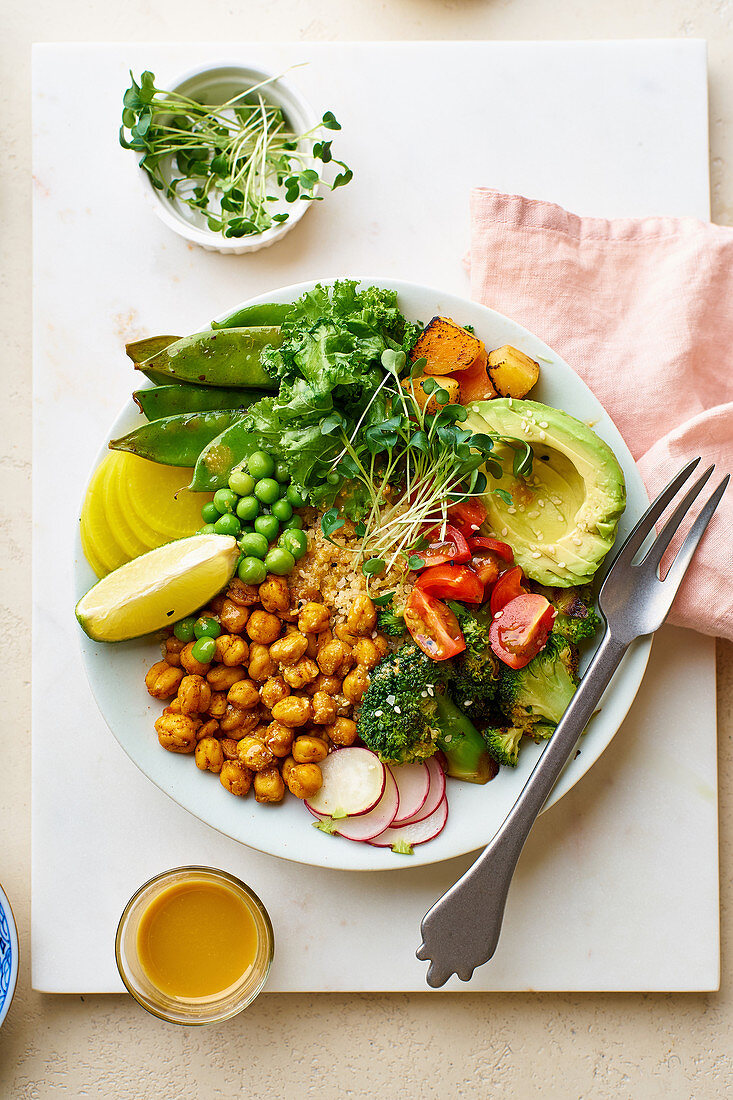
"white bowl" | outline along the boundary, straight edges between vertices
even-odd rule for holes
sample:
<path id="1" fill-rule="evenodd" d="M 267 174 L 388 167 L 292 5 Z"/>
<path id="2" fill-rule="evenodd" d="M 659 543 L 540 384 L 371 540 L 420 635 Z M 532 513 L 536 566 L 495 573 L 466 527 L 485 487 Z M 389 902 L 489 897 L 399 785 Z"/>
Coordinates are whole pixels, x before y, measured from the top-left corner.
<path id="1" fill-rule="evenodd" d="M 10 904 L 4 892 L 0 887 L 0 1027 L 6 1016 L 13 998 L 17 981 L 19 961 L 19 950 L 16 925 Z"/>
<path id="2" fill-rule="evenodd" d="M 260 234 L 239 238 L 228 238 L 209 229 L 204 218 L 184 204 L 168 197 L 154 188 L 145 169 L 138 169 L 148 203 L 163 223 L 183 238 L 208 250 L 234 255 L 258 251 L 280 241 L 300 220 L 313 203 L 302 199 L 281 206 L 290 214 L 287 221 L 277 224 Z M 245 89 L 276 76 L 273 72 L 233 63 L 202 67 L 187 73 L 173 82 L 170 89 L 193 99 L 214 104 L 224 103 Z M 309 103 L 287 79 L 279 76 L 263 90 L 263 98 L 280 107 L 296 135 L 317 127 L 319 121 Z M 307 167 L 315 167 L 317 162 L 309 160 Z M 273 213 L 280 209 L 279 204 L 273 206 Z"/>
<path id="3" fill-rule="evenodd" d="M 437 862 L 481 848 L 493 836 L 517 798 L 541 751 L 541 746 L 524 742 L 517 769 L 505 768 L 485 787 L 448 779 L 449 818 L 439 837 L 415 848 L 412 858 L 399 857 L 389 850 L 326 835 L 313 827 L 306 807 L 290 797 L 280 806 L 260 806 L 252 799 L 233 798 L 214 777 L 198 771 L 190 758 L 160 749 L 153 725 L 162 707 L 150 698 L 143 683 L 146 670 L 160 657 L 159 643 L 148 638 L 111 645 L 96 643 L 81 634 L 82 655 L 93 694 L 110 729 L 129 756 L 148 777 L 176 801 L 212 827 L 252 848 L 302 863 L 348 870 L 392 870 Z M 360 281 L 397 290 L 400 306 L 407 317 L 425 320 L 440 313 L 472 326 L 490 348 L 512 343 L 542 363 L 541 377 L 532 398 L 561 408 L 587 422 L 611 446 L 625 473 L 628 505 L 619 525 L 618 539 L 621 543 L 648 505 L 648 499 L 634 460 L 613 422 L 587 386 L 555 352 L 520 325 L 484 306 L 427 287 L 389 279 L 365 278 Z M 630 646 L 582 740 L 580 753 L 568 764 L 545 806 L 553 805 L 583 776 L 612 740 L 640 687 L 652 641 L 644 637 Z M 83 555 L 76 522 L 75 598 L 80 598 L 97 579 Z M 105 438 L 122 435 L 139 423 L 139 410 L 130 398 Z M 316 285 L 313 281 L 256 297 L 251 302 L 291 302 Z M 109 452 L 103 441 L 95 466 Z M 191 331 L 199 331 L 198 319 L 192 318 Z M 585 653 L 586 663 L 594 649 L 590 644 Z"/>

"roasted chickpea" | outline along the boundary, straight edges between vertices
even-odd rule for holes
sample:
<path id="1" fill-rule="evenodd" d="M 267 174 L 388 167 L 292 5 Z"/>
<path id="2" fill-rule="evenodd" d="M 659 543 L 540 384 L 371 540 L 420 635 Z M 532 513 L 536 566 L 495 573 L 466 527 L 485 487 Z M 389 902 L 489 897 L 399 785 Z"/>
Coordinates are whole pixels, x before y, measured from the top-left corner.
<path id="1" fill-rule="evenodd" d="M 249 676 L 252 680 L 259 682 L 263 682 L 274 675 L 276 671 L 276 667 L 275 663 L 271 657 L 267 645 L 256 642 L 252 642 L 250 646 L 248 670 Z"/>
<path id="2" fill-rule="evenodd" d="M 328 726 L 324 731 L 328 736 L 333 744 L 340 747 L 347 747 L 353 745 L 357 737 L 357 727 L 356 722 L 348 718 L 342 717 L 337 717 L 332 725 Z"/>
<path id="3" fill-rule="evenodd" d="M 231 634 L 222 634 L 216 640 L 215 661 L 223 664 L 228 667 L 242 666 L 246 663 L 249 651 L 248 646 L 244 639 L 237 635 Z"/>
<path id="4" fill-rule="evenodd" d="M 215 737 L 205 737 L 198 741 L 195 750 L 195 762 L 197 767 L 201 770 L 210 771 L 216 774 L 220 773 L 224 762 L 224 757 L 220 742 Z"/>
<path id="5" fill-rule="evenodd" d="M 230 688 L 227 697 L 228 702 L 233 705 L 244 710 L 248 710 L 258 706 L 260 702 L 260 694 L 258 689 L 254 682 L 248 679 L 244 679 L 239 681 Z"/>
<path id="6" fill-rule="evenodd" d="M 344 680 L 342 686 L 342 692 L 346 699 L 352 703 L 359 703 L 369 684 L 369 678 L 365 669 L 361 666 L 357 666 L 354 670 L 347 675 Z"/>
<path id="7" fill-rule="evenodd" d="M 372 639 L 375 646 L 380 656 L 380 660 L 388 654 L 390 650 L 389 644 L 384 636 L 378 634 L 375 638 Z"/>
<path id="8" fill-rule="evenodd" d="M 351 650 L 341 639 L 333 639 L 320 649 L 317 660 L 321 671 L 328 676 L 333 676 L 338 670 L 345 671 L 353 661 Z"/>
<path id="9" fill-rule="evenodd" d="M 327 607 L 323 603 L 309 602 L 300 610 L 298 617 L 298 628 L 303 633 L 319 633 L 324 630 L 328 629 L 330 622 L 330 613 Z"/>
<path id="10" fill-rule="evenodd" d="M 290 688 L 280 676 L 272 677 L 265 681 L 260 690 L 260 696 L 263 706 L 270 710 L 278 702 L 287 697 L 290 693 Z"/>
<path id="11" fill-rule="evenodd" d="M 177 698 L 175 698 L 165 707 L 162 713 L 165 714 L 181 714 L 180 704 Z"/>
<path id="12" fill-rule="evenodd" d="M 261 803 L 274 803 L 279 802 L 284 798 L 285 786 L 278 768 L 274 766 L 260 771 L 254 775 L 253 784 L 255 799 Z"/>
<path id="13" fill-rule="evenodd" d="M 328 676 L 321 672 L 317 678 L 306 689 L 308 694 L 313 695 L 317 692 L 323 692 L 332 696 L 340 692 L 341 686 L 341 679 L 337 676 Z"/>
<path id="14" fill-rule="evenodd" d="M 348 629 L 353 633 L 362 637 L 370 635 L 376 626 L 377 616 L 374 602 L 366 595 L 358 595 L 347 614 L 346 624 Z"/>
<path id="15" fill-rule="evenodd" d="M 266 612 L 280 612 L 289 610 L 290 602 L 290 594 L 288 584 L 286 579 L 270 573 L 259 587 L 259 600 Z"/>
<path id="16" fill-rule="evenodd" d="M 312 697 L 312 708 L 313 712 L 312 721 L 315 725 L 330 725 L 334 723 L 337 715 L 335 703 L 330 695 L 322 691 L 315 693 Z"/>
<path id="17" fill-rule="evenodd" d="M 220 719 L 226 713 L 227 707 L 227 697 L 225 692 L 212 692 L 211 699 L 208 710 L 210 717 L 216 719 Z"/>
<path id="18" fill-rule="evenodd" d="M 284 680 L 292 689 L 299 689 L 314 681 L 319 676 L 319 669 L 317 664 L 312 658 L 306 657 L 302 657 L 297 663 L 292 666 L 284 668 L 282 674 Z"/>
<path id="19" fill-rule="evenodd" d="M 203 723 L 196 732 L 196 739 L 199 741 L 207 737 L 216 737 L 219 732 L 219 722 L 214 719 L 210 719 Z"/>
<path id="20" fill-rule="evenodd" d="M 275 757 L 282 758 L 286 757 L 291 751 L 294 735 L 293 728 L 285 726 L 276 721 L 272 721 L 266 728 L 265 742 L 272 753 Z"/>
<path id="21" fill-rule="evenodd" d="M 194 675 L 199 675 L 204 676 L 209 670 L 212 664 L 198 661 L 193 657 L 192 652 L 195 642 L 190 642 L 184 646 L 180 654 L 180 658 L 181 664 L 187 673 Z"/>
<path id="22" fill-rule="evenodd" d="M 185 675 L 179 685 L 177 697 L 180 705 L 180 713 L 189 715 L 198 714 L 207 712 L 211 699 L 211 688 L 205 679 L 198 675 Z"/>
<path id="23" fill-rule="evenodd" d="M 356 643 L 353 649 L 354 656 L 358 665 L 370 670 L 374 668 L 379 662 L 381 658 L 379 650 L 374 641 L 370 638 L 360 638 Z"/>
<path id="24" fill-rule="evenodd" d="M 238 742 L 235 738 L 226 737 L 220 739 L 220 742 L 225 760 L 234 760 L 238 761 Z"/>
<path id="25" fill-rule="evenodd" d="M 220 729 L 225 733 L 236 732 L 238 736 L 242 736 L 242 734 L 254 729 L 259 722 L 259 715 L 255 712 L 245 710 L 236 706 L 228 705 L 227 710 L 224 715 L 220 720 Z"/>
<path id="26" fill-rule="evenodd" d="M 305 635 L 307 642 L 307 647 L 305 652 L 308 657 L 315 659 L 322 644 L 331 639 L 330 629 L 320 633 L 312 633 Z"/>
<path id="27" fill-rule="evenodd" d="M 155 726 L 161 746 L 171 752 L 186 754 L 194 752 L 196 741 L 196 725 L 192 719 L 185 715 L 163 714 L 155 721 Z"/>
<path id="28" fill-rule="evenodd" d="M 167 638 L 163 645 L 163 657 L 169 665 L 176 667 L 180 667 L 180 653 L 186 644 L 174 636 Z"/>
<path id="29" fill-rule="evenodd" d="M 239 761 L 254 772 L 271 767 L 274 763 L 275 757 L 265 741 L 253 736 L 246 736 L 238 742 Z"/>
<path id="30" fill-rule="evenodd" d="M 275 641 L 270 647 L 270 656 L 281 665 L 294 665 L 303 657 L 308 647 L 308 639 L 304 634 L 294 631 Z"/>
<path id="31" fill-rule="evenodd" d="M 334 630 L 335 636 L 351 649 L 356 643 L 359 637 L 351 631 L 345 622 L 338 623 Z"/>
<path id="32" fill-rule="evenodd" d="M 239 604 L 230 599 L 224 599 L 219 617 L 223 630 L 227 631 L 231 634 L 238 635 L 244 630 L 250 614 L 248 607 Z"/>
<path id="33" fill-rule="evenodd" d="M 318 763 L 326 758 L 328 754 L 328 747 L 327 743 L 324 739 L 307 734 L 298 736 L 293 742 L 292 753 L 293 758 L 297 764 L 308 763 Z"/>
<path id="34" fill-rule="evenodd" d="M 282 627 L 282 623 L 278 616 L 262 610 L 254 610 L 250 616 L 246 628 L 248 635 L 253 642 L 268 645 L 272 644 L 280 635 Z"/>
<path id="35" fill-rule="evenodd" d="M 161 660 L 153 665 L 146 674 L 145 681 L 149 694 L 156 699 L 165 699 L 175 695 L 184 675 L 181 669 L 170 665 L 165 661 Z"/>
<path id="36" fill-rule="evenodd" d="M 236 577 L 229 585 L 226 594 L 227 599 L 241 607 L 248 607 L 258 602 L 258 590 L 257 586 L 246 584 Z"/>
<path id="37" fill-rule="evenodd" d="M 288 756 L 282 763 L 281 770 L 282 777 L 287 787 L 289 774 L 296 765 L 292 756 Z"/>
<path id="38" fill-rule="evenodd" d="M 220 615 L 221 609 L 224 603 L 225 595 L 219 594 L 210 601 L 209 607 L 212 617 L 218 617 Z"/>
<path id="39" fill-rule="evenodd" d="M 304 799 L 313 796 L 320 788 L 323 782 L 321 770 L 317 763 L 309 763 L 299 764 L 295 763 L 288 771 L 286 782 L 290 792 L 300 799 Z"/>
<path id="40" fill-rule="evenodd" d="M 272 708 L 272 718 L 286 726 L 297 727 L 308 724 L 312 717 L 312 709 L 310 699 L 304 697 L 291 695 L 278 703 Z"/>
<path id="41" fill-rule="evenodd" d="M 240 667 L 232 668 L 222 665 L 216 665 L 210 669 L 207 675 L 207 680 L 213 691 L 224 691 L 228 692 L 234 684 L 245 678 L 247 674 L 244 668 Z"/>
<path id="42" fill-rule="evenodd" d="M 240 797 L 246 796 L 251 786 L 252 780 L 252 773 L 237 760 L 226 759 L 220 772 L 220 783 L 231 793 Z"/>

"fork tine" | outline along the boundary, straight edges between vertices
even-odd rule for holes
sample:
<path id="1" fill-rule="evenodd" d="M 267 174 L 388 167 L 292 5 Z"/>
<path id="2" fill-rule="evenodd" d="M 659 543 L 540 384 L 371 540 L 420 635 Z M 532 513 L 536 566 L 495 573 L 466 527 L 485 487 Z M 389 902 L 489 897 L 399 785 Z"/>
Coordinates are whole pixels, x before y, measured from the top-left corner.
<path id="1" fill-rule="evenodd" d="M 660 563 L 664 553 L 694 501 L 710 477 L 714 469 L 714 465 L 710 465 L 692 486 L 683 499 L 671 515 L 640 563 L 641 566 L 650 563 L 655 570 Z"/>
<path id="2" fill-rule="evenodd" d="M 664 511 L 692 472 L 698 465 L 702 458 L 698 457 L 687 464 L 672 480 L 653 502 L 630 533 L 613 561 L 614 565 L 623 559 L 628 562 L 633 558 L 647 536 L 653 528 L 656 521 Z"/>
<path id="3" fill-rule="evenodd" d="M 668 585 L 671 589 L 669 597 L 670 603 L 678 588 L 693 556 L 699 542 L 711 519 L 728 485 L 731 475 L 729 474 L 724 477 L 701 510 L 691 527 L 682 545 L 663 582 L 665 589 Z"/>

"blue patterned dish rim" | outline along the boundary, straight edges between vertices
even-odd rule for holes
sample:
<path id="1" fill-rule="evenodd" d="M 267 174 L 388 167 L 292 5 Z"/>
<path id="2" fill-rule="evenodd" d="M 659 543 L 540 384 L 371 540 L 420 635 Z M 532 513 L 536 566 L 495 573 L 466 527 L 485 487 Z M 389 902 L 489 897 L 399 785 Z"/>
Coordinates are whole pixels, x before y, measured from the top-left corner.
<path id="1" fill-rule="evenodd" d="M 19 954 L 17 931 L 13 914 L 9 900 L 0 886 L 0 1027 L 2 1025 L 13 998 L 17 981 Z"/>

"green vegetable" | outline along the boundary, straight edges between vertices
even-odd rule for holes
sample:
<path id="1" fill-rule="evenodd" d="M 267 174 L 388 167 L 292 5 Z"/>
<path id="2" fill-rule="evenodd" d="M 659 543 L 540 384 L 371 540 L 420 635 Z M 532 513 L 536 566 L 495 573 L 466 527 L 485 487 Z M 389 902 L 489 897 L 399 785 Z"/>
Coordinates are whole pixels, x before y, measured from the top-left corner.
<path id="1" fill-rule="evenodd" d="M 275 516 L 270 514 L 266 514 L 255 517 L 254 524 L 255 531 L 261 534 L 270 542 L 274 541 L 278 536 L 280 528 L 279 522 Z"/>
<path id="2" fill-rule="evenodd" d="M 194 625 L 196 620 L 194 616 L 189 616 L 178 621 L 173 628 L 173 632 L 176 638 L 180 641 L 187 643 L 194 639 Z"/>
<path id="3" fill-rule="evenodd" d="M 202 526 L 197 532 L 199 534 L 212 534 L 216 533 L 216 531 L 214 523 L 209 523 Z"/>
<path id="4" fill-rule="evenodd" d="M 240 548 L 246 557 L 252 557 L 264 560 L 268 552 L 269 544 L 267 537 L 263 534 L 258 532 L 250 532 L 242 535 L 239 542 Z"/>
<path id="5" fill-rule="evenodd" d="M 196 491 L 208 491 L 227 486 L 233 469 L 241 463 L 248 453 L 256 444 L 255 438 L 246 430 L 244 420 L 240 419 L 223 431 L 203 448 L 197 459 L 193 476 L 189 488 Z"/>
<path id="6" fill-rule="evenodd" d="M 279 575 L 287 575 L 292 571 L 295 565 L 295 558 L 290 552 L 280 547 L 274 547 L 268 552 L 264 563 L 267 571 Z"/>
<path id="7" fill-rule="evenodd" d="M 221 321 L 211 323 L 211 329 L 220 329 L 236 327 L 260 326 L 267 327 L 280 327 L 293 309 L 290 304 L 268 303 L 262 303 L 245 306 L 230 314 Z"/>
<path id="8" fill-rule="evenodd" d="M 371 673 L 370 683 L 362 700 L 357 721 L 358 736 L 386 763 L 400 764 L 425 760 L 441 748 L 448 762 L 448 774 L 471 782 L 486 783 L 491 775 L 491 764 L 481 735 L 448 695 L 446 689 L 447 670 L 439 663 L 431 661 L 415 645 L 407 644 L 381 661 Z"/>
<path id="9" fill-rule="evenodd" d="M 193 631 L 194 635 L 197 639 L 208 638 L 215 639 L 219 637 L 221 633 L 221 628 L 216 619 L 209 617 L 200 617 L 194 621 Z"/>
<path id="10" fill-rule="evenodd" d="M 406 629 L 403 614 L 396 611 L 391 602 L 378 610 L 377 619 L 377 627 L 380 632 L 388 636 L 397 637 L 405 633 Z"/>
<path id="11" fill-rule="evenodd" d="M 483 736 L 490 755 L 500 764 L 513 768 L 517 766 L 520 743 L 524 733 L 523 728 L 509 727 L 502 728 L 496 727 L 488 727 L 483 730 Z"/>
<path id="12" fill-rule="evenodd" d="M 239 409 L 242 413 L 262 395 L 260 390 L 228 389 L 209 386 L 198 386 L 185 383 L 175 383 L 136 390 L 132 395 L 135 402 L 150 421 L 156 420 L 177 414 L 213 410 Z"/>
<path id="13" fill-rule="evenodd" d="M 464 605 L 450 600 L 449 606 L 457 616 L 467 648 L 451 661 L 451 691 L 458 704 L 472 720 L 480 726 L 492 718 L 492 702 L 496 696 L 501 670 L 506 667 L 494 655 L 489 639 L 489 630 L 492 620 L 492 616 L 489 604 L 484 604 L 480 609 L 469 611 Z"/>
<path id="14" fill-rule="evenodd" d="M 206 524 L 215 523 L 220 516 L 222 514 L 213 501 L 212 502 L 208 502 L 201 508 L 201 514 L 203 519 Z"/>
<path id="15" fill-rule="evenodd" d="M 249 455 L 247 462 L 247 467 L 250 473 L 255 480 L 272 477 L 275 473 L 276 467 L 275 461 L 269 453 L 261 450 L 257 450 Z"/>
<path id="16" fill-rule="evenodd" d="M 217 490 L 214 494 L 212 503 L 217 512 L 222 515 L 226 513 L 233 513 L 238 503 L 237 494 L 228 487 L 224 487 Z"/>
<path id="17" fill-rule="evenodd" d="M 214 657 L 216 650 L 216 643 L 214 638 L 206 636 L 196 641 L 192 647 L 191 654 L 195 659 L 203 664 L 208 664 Z"/>
<path id="18" fill-rule="evenodd" d="M 503 668 L 497 695 L 498 705 L 507 723 L 522 730 L 537 740 L 549 737 L 565 711 L 578 685 L 577 650 L 561 635 L 550 634 L 546 645 L 534 659 L 524 668 L 516 670 Z"/>
<path id="19" fill-rule="evenodd" d="M 279 499 L 272 503 L 271 512 L 280 521 L 285 523 L 292 518 L 293 512 L 293 506 L 285 499 Z"/>
<path id="20" fill-rule="evenodd" d="M 392 852 L 396 854 L 409 855 L 413 855 L 414 851 L 413 847 L 407 841 L 401 840 L 391 846 Z"/>
<path id="21" fill-rule="evenodd" d="M 292 554 L 292 555 L 297 562 L 305 553 L 307 549 L 307 537 L 303 531 L 296 529 L 291 529 L 283 532 L 278 541 L 278 545 Z"/>
<path id="22" fill-rule="evenodd" d="M 283 486 L 285 492 L 285 486 L 289 483 L 290 479 L 289 471 L 286 465 L 282 463 L 278 463 L 276 467 L 274 476 L 279 483 Z"/>
<path id="23" fill-rule="evenodd" d="M 307 499 L 294 485 L 290 484 L 287 488 L 285 499 L 295 508 L 304 507 L 307 503 Z"/>
<path id="24" fill-rule="evenodd" d="M 136 369 L 154 373 L 158 377 L 166 377 L 169 382 L 180 382 L 226 388 L 239 387 L 273 391 L 275 383 L 261 365 L 260 356 L 265 349 L 277 346 L 283 339 L 281 330 L 274 327 L 259 327 L 205 331 L 177 340 L 149 358 L 136 365 Z"/>
<path id="25" fill-rule="evenodd" d="M 215 533 L 225 535 L 236 537 L 241 533 L 241 523 L 237 517 L 231 514 L 221 515 L 214 525 Z"/>
<path id="26" fill-rule="evenodd" d="M 255 483 L 251 475 L 241 468 L 235 468 L 230 475 L 228 483 L 229 488 L 242 497 L 251 496 Z"/>
<path id="27" fill-rule="evenodd" d="M 126 355 L 136 364 L 141 364 L 162 351 L 169 346 L 179 341 L 182 337 L 165 335 L 146 338 L 125 344 Z"/>
<path id="28" fill-rule="evenodd" d="M 562 634 L 570 643 L 577 644 L 593 636 L 602 624 L 602 620 L 592 607 L 592 595 L 589 588 L 547 588 L 535 584 L 534 589 L 548 599 L 555 607 L 557 612 L 552 630 L 552 634 Z"/>
<path id="29" fill-rule="evenodd" d="M 303 134 L 294 134 L 282 109 L 267 100 L 267 85 L 278 78 L 270 77 L 243 90 L 223 104 L 202 104 L 179 93 L 156 88 L 154 74 L 146 70 L 137 83 L 131 72 L 131 86 L 124 92 L 120 145 L 141 154 L 139 164 L 147 173 L 153 187 L 202 216 L 212 231 L 236 238 L 258 234 L 289 219 L 278 191 L 284 192 L 285 203 L 319 199 L 315 189 L 320 185 L 332 190 L 349 182 L 354 174 L 344 163 L 333 158 L 331 141 L 323 138 L 323 131 L 341 129 L 332 112 L 327 111 L 318 125 Z M 342 169 L 329 183 L 313 166 L 314 162 L 337 165 Z"/>
<path id="30" fill-rule="evenodd" d="M 239 501 L 236 507 L 236 513 L 239 518 L 244 521 L 250 521 L 259 515 L 260 509 L 259 501 L 253 496 L 243 496 Z"/>
<path id="31" fill-rule="evenodd" d="M 256 557 L 252 556 L 247 556 L 240 563 L 237 571 L 239 579 L 247 584 L 254 585 L 259 585 L 265 580 L 267 573 L 267 568 L 264 562 Z"/>
<path id="32" fill-rule="evenodd" d="M 242 419 L 238 411 L 211 411 L 167 417 L 142 425 L 126 435 L 110 442 L 108 446 L 112 449 L 127 451 L 152 461 L 167 465 L 190 467 L 195 465 L 202 450 L 228 427 Z"/>
<path id="33" fill-rule="evenodd" d="M 295 514 L 290 520 L 286 521 L 283 525 L 284 530 L 301 530 L 303 527 L 303 518 L 299 515 Z"/>
<path id="34" fill-rule="evenodd" d="M 279 498 L 279 487 L 277 482 L 274 478 L 264 477 L 257 481 L 255 485 L 254 492 L 255 497 L 262 503 L 267 504 L 272 504 Z"/>

